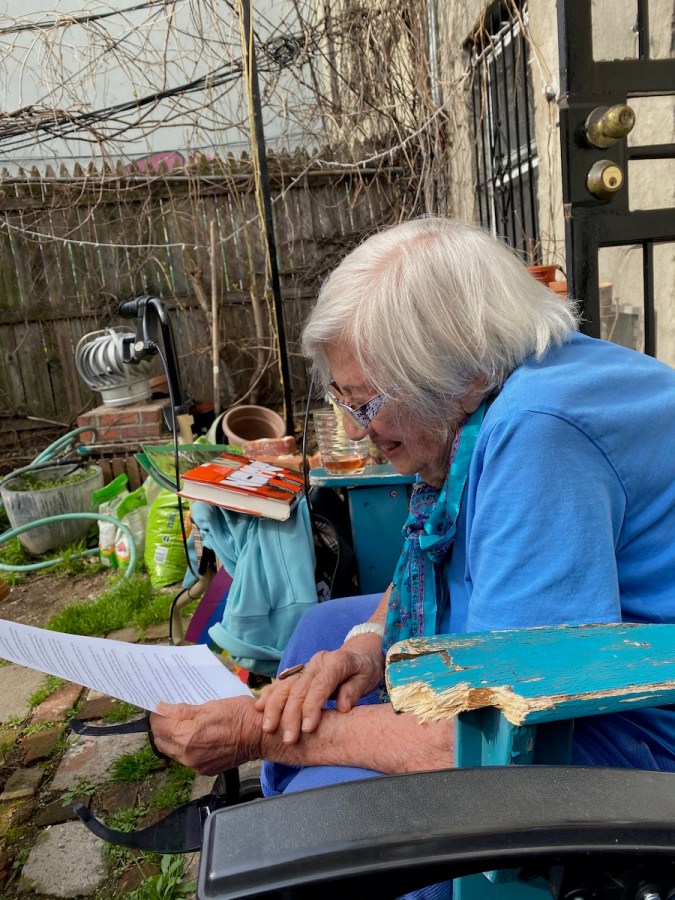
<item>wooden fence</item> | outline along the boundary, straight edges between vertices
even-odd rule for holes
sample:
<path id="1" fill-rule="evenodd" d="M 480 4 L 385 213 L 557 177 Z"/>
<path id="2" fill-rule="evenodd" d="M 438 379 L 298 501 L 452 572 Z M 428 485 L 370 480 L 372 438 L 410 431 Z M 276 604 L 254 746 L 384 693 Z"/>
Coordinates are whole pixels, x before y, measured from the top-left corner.
<path id="1" fill-rule="evenodd" d="M 16 447 L 40 450 L 51 428 L 58 434 L 73 425 L 77 415 L 102 401 L 77 375 L 74 352 L 82 335 L 125 322 L 117 313 L 120 302 L 147 293 L 161 298 L 170 314 L 185 394 L 203 404 L 213 400 L 210 312 L 213 289 L 217 298 L 220 353 L 220 404 L 223 409 L 242 398 L 278 408 L 282 401 L 271 301 L 266 289 L 266 248 L 249 161 L 231 159 L 227 162 L 194 164 L 184 169 L 146 173 L 119 169 L 29 172 L 13 178 L 5 171 L 0 179 L 0 422 L 3 428 L 4 457 Z M 270 166 L 275 231 L 292 392 L 299 413 L 306 392 L 305 367 L 298 350 L 299 331 L 320 283 L 341 256 L 370 231 L 396 218 L 399 206 L 395 167 L 355 173 L 343 169 L 315 170 L 304 159 L 272 159 Z"/>

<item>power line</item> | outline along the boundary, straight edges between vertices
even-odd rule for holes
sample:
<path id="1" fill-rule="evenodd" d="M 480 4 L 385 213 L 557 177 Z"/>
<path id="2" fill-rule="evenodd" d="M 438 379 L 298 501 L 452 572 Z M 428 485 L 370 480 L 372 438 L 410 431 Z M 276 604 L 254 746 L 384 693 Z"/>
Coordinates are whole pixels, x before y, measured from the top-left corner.
<path id="1" fill-rule="evenodd" d="M 42 32 L 47 29 L 71 27 L 73 25 L 87 24 L 113 17 L 118 16 L 159 5 L 166 6 L 167 2 L 175 2 L 175 0 L 146 0 L 148 1 L 124 9 L 81 16 L 76 16 L 65 14 L 61 15 L 54 19 L 16 25 L 0 28 L 0 36 L 17 33 L 36 31 Z"/>

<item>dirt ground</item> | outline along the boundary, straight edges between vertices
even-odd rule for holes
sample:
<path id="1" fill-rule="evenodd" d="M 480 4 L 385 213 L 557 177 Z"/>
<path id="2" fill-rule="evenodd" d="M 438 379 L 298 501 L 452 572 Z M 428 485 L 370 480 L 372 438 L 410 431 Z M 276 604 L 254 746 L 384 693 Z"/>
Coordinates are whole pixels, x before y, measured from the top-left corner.
<path id="1" fill-rule="evenodd" d="M 110 576 L 108 572 L 104 570 L 90 573 L 60 575 L 38 572 L 28 574 L 19 584 L 12 586 L 9 595 L 0 602 L 0 618 L 29 625 L 42 627 L 55 615 L 68 605 L 89 600 L 98 596 L 107 588 Z"/>

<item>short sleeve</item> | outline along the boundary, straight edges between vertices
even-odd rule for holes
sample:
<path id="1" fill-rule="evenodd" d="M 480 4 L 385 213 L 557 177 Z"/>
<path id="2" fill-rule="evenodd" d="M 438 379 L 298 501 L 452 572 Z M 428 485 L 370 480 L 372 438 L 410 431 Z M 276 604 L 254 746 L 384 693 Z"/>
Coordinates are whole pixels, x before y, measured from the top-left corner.
<path id="1" fill-rule="evenodd" d="M 549 625 L 621 621 L 616 555 L 625 511 L 625 495 L 618 477 L 600 449 L 579 428 L 555 415 L 527 411 L 494 424 L 474 455 L 466 497 L 466 545 L 464 551 L 464 576 L 468 597 L 466 630 L 476 631 Z"/>

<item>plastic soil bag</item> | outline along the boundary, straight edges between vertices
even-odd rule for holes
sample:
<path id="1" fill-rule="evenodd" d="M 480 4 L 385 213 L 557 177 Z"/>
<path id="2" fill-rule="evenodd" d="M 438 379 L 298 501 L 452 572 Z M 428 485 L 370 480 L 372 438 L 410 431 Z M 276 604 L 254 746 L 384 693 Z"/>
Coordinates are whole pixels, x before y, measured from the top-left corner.
<path id="1" fill-rule="evenodd" d="M 148 512 L 144 560 L 153 588 L 161 588 L 182 581 L 187 569 L 187 560 L 183 540 L 178 503 L 179 499 L 172 491 L 161 490 L 153 502 Z M 190 534 L 191 527 L 187 503 L 183 501 L 186 537 Z"/>
<path id="2" fill-rule="evenodd" d="M 121 474 L 103 488 L 92 495 L 92 504 L 100 513 L 108 515 L 124 522 L 130 530 L 133 537 L 138 559 L 143 557 L 145 538 L 147 510 L 147 497 L 143 486 L 132 492 L 128 492 L 128 478 L 126 474 Z M 127 535 L 112 522 L 99 521 L 99 557 L 102 565 L 111 568 L 125 567 L 129 565 L 130 551 Z"/>

